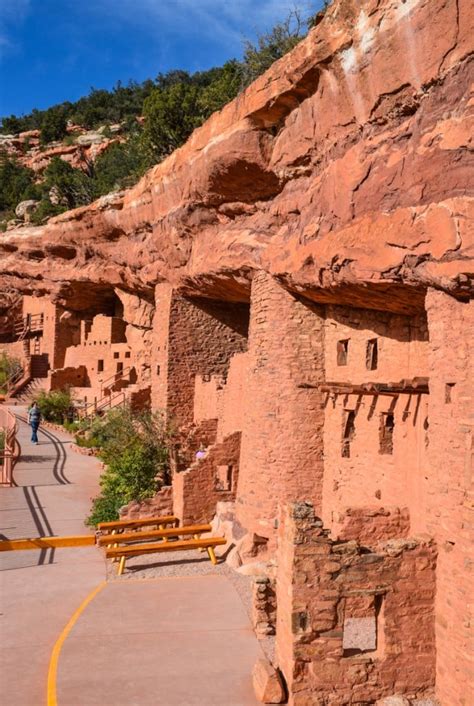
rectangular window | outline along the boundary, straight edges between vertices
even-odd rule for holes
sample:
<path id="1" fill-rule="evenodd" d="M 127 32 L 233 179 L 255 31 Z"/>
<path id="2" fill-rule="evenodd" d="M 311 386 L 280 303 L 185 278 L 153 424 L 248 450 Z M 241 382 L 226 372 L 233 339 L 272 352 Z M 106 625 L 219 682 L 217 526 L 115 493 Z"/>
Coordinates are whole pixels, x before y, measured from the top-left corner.
<path id="1" fill-rule="evenodd" d="M 98 372 L 103 372 L 104 368 L 104 361 L 102 360 L 98 360 L 97 369 Z"/>
<path id="2" fill-rule="evenodd" d="M 156 368 L 156 375 L 158 375 L 159 377 L 160 373 L 160 365 L 157 365 Z"/>
<path id="3" fill-rule="evenodd" d="M 348 353 L 349 339 L 344 339 L 337 342 L 337 366 L 343 366 L 347 365 Z"/>
<path id="4" fill-rule="evenodd" d="M 378 341 L 376 338 L 368 340 L 367 344 L 366 355 L 366 368 L 369 370 L 376 370 L 378 365 Z"/>
<path id="5" fill-rule="evenodd" d="M 116 370 L 117 374 L 121 374 L 123 371 L 123 362 L 118 362 L 116 368 Z"/>
<path id="6" fill-rule="evenodd" d="M 217 465 L 217 471 L 215 481 L 215 489 L 218 491 L 230 491 L 232 488 L 232 477 L 233 469 L 232 465 Z"/>
<path id="7" fill-rule="evenodd" d="M 455 383 L 446 383 L 445 388 L 445 403 L 447 404 L 451 404 L 452 402 L 452 396 L 453 388 L 455 387 Z"/>
<path id="8" fill-rule="evenodd" d="M 380 415 L 379 438 L 379 453 L 385 455 L 393 454 L 393 444 L 394 422 L 394 413 L 383 413 Z"/>
<path id="9" fill-rule="evenodd" d="M 351 657 L 365 653 L 377 653 L 380 657 L 383 650 L 383 619 L 382 615 L 383 601 L 383 596 L 379 595 L 374 596 L 366 595 L 350 597 L 345 598 L 343 632 L 343 657 Z"/>
<path id="10" fill-rule="evenodd" d="M 344 410 L 343 415 L 343 428 L 342 435 L 341 456 L 345 458 L 350 458 L 350 445 L 355 435 L 355 411 L 351 410 Z"/>
<path id="11" fill-rule="evenodd" d="M 114 352 L 113 357 L 115 358 L 113 359 L 118 359 L 119 357 L 119 352 Z"/>
<path id="12" fill-rule="evenodd" d="M 131 357 L 131 353 L 130 351 L 126 351 L 125 354 L 125 358 L 129 358 Z"/>

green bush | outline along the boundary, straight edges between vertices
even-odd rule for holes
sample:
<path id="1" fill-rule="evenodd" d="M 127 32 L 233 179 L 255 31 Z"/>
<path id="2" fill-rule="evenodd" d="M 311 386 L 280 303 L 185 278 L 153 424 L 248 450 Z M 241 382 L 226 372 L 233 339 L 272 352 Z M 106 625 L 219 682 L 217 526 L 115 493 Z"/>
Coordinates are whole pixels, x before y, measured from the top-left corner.
<path id="1" fill-rule="evenodd" d="M 0 355 L 0 392 L 3 394 L 7 392 L 6 385 L 7 380 L 14 374 L 19 374 L 22 369 L 21 363 L 18 359 L 11 357 L 4 351 Z"/>
<path id="2" fill-rule="evenodd" d="M 62 424 L 70 418 L 73 408 L 73 398 L 70 389 L 55 390 L 50 392 L 41 391 L 35 398 L 44 419 L 53 423 Z"/>
<path id="3" fill-rule="evenodd" d="M 100 420 L 96 420 L 89 431 L 89 439 L 100 446 L 100 457 L 106 465 L 106 469 L 101 478 L 101 494 L 93 500 L 91 512 L 85 523 L 92 526 L 104 521 L 117 520 L 120 507 L 134 500 L 140 501 L 153 495 L 161 487 L 169 481 L 169 457 L 168 450 L 171 438 L 171 433 L 159 413 L 148 413 L 134 414 L 127 407 L 116 410 L 112 410 Z"/>

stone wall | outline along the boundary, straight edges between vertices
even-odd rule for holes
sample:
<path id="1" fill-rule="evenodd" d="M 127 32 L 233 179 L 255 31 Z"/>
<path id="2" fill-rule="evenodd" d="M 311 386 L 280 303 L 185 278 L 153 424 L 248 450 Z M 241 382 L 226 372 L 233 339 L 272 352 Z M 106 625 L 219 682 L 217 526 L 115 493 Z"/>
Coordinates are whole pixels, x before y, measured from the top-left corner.
<path id="1" fill-rule="evenodd" d="M 271 277 L 259 272 L 253 279 L 247 372 L 242 398 L 244 407 L 239 483 L 237 494 L 237 519 L 250 531 L 270 539 L 274 536 L 279 504 L 292 499 L 311 499 L 319 509 L 322 499 L 323 465 L 323 427 L 324 419 L 323 398 L 317 387 L 324 379 L 324 308 L 299 299 L 287 291 Z"/>
<path id="2" fill-rule="evenodd" d="M 425 529 L 438 540 L 439 552 L 437 575 L 436 621 L 437 655 L 437 688 L 441 704 L 465 705 L 469 704 L 469 690 L 474 678 L 470 657 L 473 637 L 472 592 L 473 588 L 474 544 L 472 540 L 474 464 L 474 369 L 472 351 L 474 339 L 474 301 L 463 303 L 434 290 L 427 293 L 427 305 L 430 339 L 429 443 L 428 452 L 431 470 L 428 485 L 428 516 Z"/>
<path id="3" fill-rule="evenodd" d="M 178 427 L 194 422 L 194 408 L 196 376 L 200 376 L 201 381 L 208 382 L 217 376 L 223 385 L 227 377 L 230 361 L 234 354 L 245 351 L 247 347 L 249 309 L 247 304 L 221 302 L 204 299 L 189 299 L 175 292 L 167 291 L 166 287 L 158 286 L 157 292 L 155 322 L 154 328 L 156 332 L 152 376 L 154 392 L 153 397 L 155 406 L 166 409 L 167 413 Z"/>
<path id="4" fill-rule="evenodd" d="M 316 517 L 311 505 L 301 503 L 288 506 L 283 512 L 279 535 L 277 590 L 277 662 L 285 677 L 291 706 L 338 706 L 357 703 L 372 704 L 383 697 L 398 694 L 413 699 L 432 694 L 435 682 L 435 581 L 436 552 L 434 544 L 426 538 L 399 539 L 380 542 L 362 549 L 356 541 L 334 542 Z"/>
<path id="5" fill-rule="evenodd" d="M 174 512 L 180 520 L 182 524 L 207 523 L 211 521 L 216 511 L 217 502 L 229 502 L 235 500 L 239 474 L 240 432 L 235 432 L 209 448 L 205 457 L 194 462 L 186 471 L 174 473 L 173 479 Z"/>

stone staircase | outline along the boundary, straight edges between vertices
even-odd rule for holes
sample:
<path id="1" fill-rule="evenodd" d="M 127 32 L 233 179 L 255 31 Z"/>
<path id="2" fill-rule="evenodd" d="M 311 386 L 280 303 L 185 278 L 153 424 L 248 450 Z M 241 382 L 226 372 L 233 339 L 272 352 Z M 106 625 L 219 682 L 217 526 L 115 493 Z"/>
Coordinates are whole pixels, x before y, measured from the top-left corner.
<path id="1" fill-rule="evenodd" d="M 11 401 L 14 404 L 29 404 L 36 396 L 40 391 L 48 391 L 49 387 L 48 379 L 44 377 L 35 377 L 30 379 L 28 383 L 19 391 L 11 396 Z"/>

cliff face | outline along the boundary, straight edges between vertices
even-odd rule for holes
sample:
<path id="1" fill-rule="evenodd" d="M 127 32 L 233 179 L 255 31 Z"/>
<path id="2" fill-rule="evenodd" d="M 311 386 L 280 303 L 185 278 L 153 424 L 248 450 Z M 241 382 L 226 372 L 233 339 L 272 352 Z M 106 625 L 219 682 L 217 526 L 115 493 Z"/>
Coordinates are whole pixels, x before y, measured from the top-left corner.
<path id="1" fill-rule="evenodd" d="M 44 227 L 12 230 L 0 238 L 2 289 L 53 294 L 60 303 L 74 309 L 86 309 L 91 298 L 116 287 L 151 297 L 155 284 L 165 279 L 191 293 L 229 300 L 247 300 L 253 270 L 261 268 L 278 277 L 289 287 L 319 301 L 338 301 L 408 313 L 421 307 L 427 285 L 465 299 L 473 292 L 473 248 L 474 182 L 468 178 L 473 172 L 474 101 L 472 91 L 473 7 L 467 0 L 336 0 L 307 38 L 222 111 L 213 115 L 179 150 L 149 172 L 132 190 L 105 197 L 92 205 L 63 214 Z"/>

